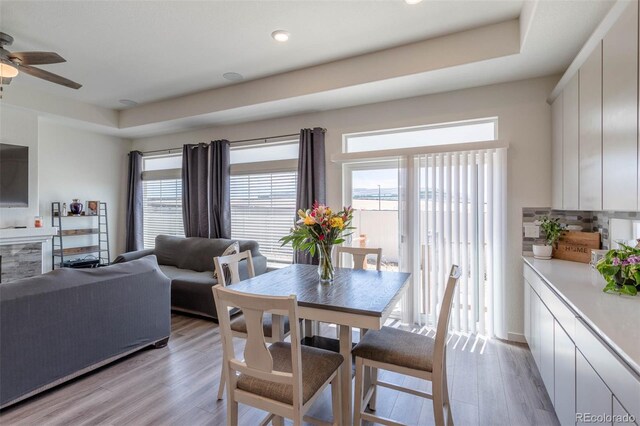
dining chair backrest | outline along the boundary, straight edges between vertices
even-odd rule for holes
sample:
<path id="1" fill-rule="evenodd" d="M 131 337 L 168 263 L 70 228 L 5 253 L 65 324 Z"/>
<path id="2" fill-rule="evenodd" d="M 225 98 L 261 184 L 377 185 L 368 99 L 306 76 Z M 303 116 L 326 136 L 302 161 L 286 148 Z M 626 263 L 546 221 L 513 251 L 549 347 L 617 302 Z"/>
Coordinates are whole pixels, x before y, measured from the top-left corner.
<path id="1" fill-rule="evenodd" d="M 292 385 L 293 389 L 293 408 L 299 410 L 302 406 L 303 398 L 300 335 L 297 307 L 297 300 L 295 295 L 286 297 L 265 296 L 238 292 L 218 284 L 212 288 L 219 319 L 226 364 L 223 369 L 227 377 L 227 383 L 230 393 L 236 388 L 236 372 L 259 379 L 277 383 Z M 265 313 L 288 316 L 290 320 L 292 374 L 273 370 L 273 360 L 265 339 L 263 324 L 263 318 Z M 230 311 L 235 308 L 241 309 L 245 318 L 247 331 L 245 348 L 242 357 L 236 357 L 231 328 Z"/>
<path id="2" fill-rule="evenodd" d="M 445 288 L 437 324 L 434 348 L 433 363 L 433 369 L 435 369 L 442 366 L 445 358 L 445 353 L 446 343 L 448 335 L 449 321 L 452 308 L 453 298 L 458 281 L 461 275 L 461 268 L 456 265 L 452 265 L 446 286 Z"/>
<path id="3" fill-rule="evenodd" d="M 246 259 L 247 263 L 247 269 L 249 277 L 251 278 L 255 276 L 255 272 L 252 258 L 251 251 L 247 250 L 247 251 L 242 252 L 225 256 L 214 257 L 214 264 L 217 276 L 218 283 L 224 286 L 241 282 L 239 269 L 239 265 L 242 260 Z"/>
<path id="4" fill-rule="evenodd" d="M 338 261 L 337 266 L 341 267 L 343 253 L 351 254 L 353 258 L 354 269 L 359 270 L 366 269 L 365 264 L 367 255 L 376 255 L 376 270 L 381 271 L 381 264 L 382 248 L 370 248 L 350 247 L 336 246 L 336 252 Z"/>

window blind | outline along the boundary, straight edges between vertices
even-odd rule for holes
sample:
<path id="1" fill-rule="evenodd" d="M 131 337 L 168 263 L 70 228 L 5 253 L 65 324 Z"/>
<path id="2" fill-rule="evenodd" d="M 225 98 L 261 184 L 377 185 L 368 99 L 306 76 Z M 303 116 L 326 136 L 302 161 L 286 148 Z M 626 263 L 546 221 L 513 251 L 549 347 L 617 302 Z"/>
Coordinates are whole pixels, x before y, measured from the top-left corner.
<path id="1" fill-rule="evenodd" d="M 291 246 L 281 247 L 279 239 L 286 235 L 294 224 L 297 175 L 296 171 L 235 175 L 231 176 L 231 203 L 232 239 L 249 239 L 256 240 L 259 244 L 261 253 L 267 257 L 270 263 L 291 263 L 293 254 Z"/>
<path id="2" fill-rule="evenodd" d="M 184 232 L 182 214 L 182 183 L 181 179 L 159 179 L 155 180 L 143 180 L 143 239 L 145 248 L 153 248 L 155 245 L 155 237 L 161 234 L 165 235 L 184 236 Z"/>
<path id="3" fill-rule="evenodd" d="M 422 157 L 423 180 L 426 184 L 421 209 L 423 228 L 421 238 L 426 247 L 422 255 L 425 268 L 424 306 L 430 320 L 434 325 L 441 306 L 447 275 L 452 264 L 460 265 L 463 272 L 455 292 L 450 326 L 453 331 L 493 336 L 497 307 L 501 306 L 501 290 L 503 286 L 504 235 L 506 180 L 506 149 L 498 149 L 427 155 Z"/>

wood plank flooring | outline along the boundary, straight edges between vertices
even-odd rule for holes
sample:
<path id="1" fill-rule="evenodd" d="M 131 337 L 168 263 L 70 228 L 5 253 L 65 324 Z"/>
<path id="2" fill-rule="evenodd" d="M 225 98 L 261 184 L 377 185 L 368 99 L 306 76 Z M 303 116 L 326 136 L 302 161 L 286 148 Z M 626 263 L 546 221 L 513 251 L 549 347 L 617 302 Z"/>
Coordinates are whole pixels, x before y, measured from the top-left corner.
<path id="1" fill-rule="evenodd" d="M 0 414 L 0 425 L 225 425 L 226 402 L 216 400 L 221 358 L 220 338 L 217 325 L 210 321 L 174 314 L 172 318 L 172 334 L 167 348 L 145 350 L 4 410 Z M 455 425 L 557 425 L 558 421 L 528 348 L 524 345 L 453 335 L 448 343 L 447 364 Z M 381 388 L 378 395 L 377 413 L 411 425 L 433 425 L 433 409 L 431 401 Z M 388 372 L 380 372 L 381 380 L 429 391 L 430 383 Z M 317 401 L 310 414 L 315 417 L 331 420 L 330 394 L 328 388 L 324 396 Z M 239 420 L 240 425 L 256 425 L 267 413 L 241 405 Z M 323 325 L 322 334 L 334 338 L 336 329 Z M 426 335 L 433 330 L 412 330 Z M 238 339 L 238 350 L 243 343 Z"/>

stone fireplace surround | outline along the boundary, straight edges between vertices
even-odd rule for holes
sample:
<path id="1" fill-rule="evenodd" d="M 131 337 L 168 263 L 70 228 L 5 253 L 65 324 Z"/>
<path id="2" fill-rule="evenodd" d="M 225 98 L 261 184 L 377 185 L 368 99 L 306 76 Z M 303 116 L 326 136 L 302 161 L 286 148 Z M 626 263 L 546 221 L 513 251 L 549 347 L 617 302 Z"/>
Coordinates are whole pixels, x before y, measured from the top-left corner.
<path id="1" fill-rule="evenodd" d="M 5 283 L 42 274 L 44 270 L 45 263 L 43 257 L 44 253 L 43 244 L 49 242 L 53 236 L 57 234 L 57 228 L 53 227 L 44 227 L 40 228 L 16 228 L 0 229 L 0 283 Z"/>

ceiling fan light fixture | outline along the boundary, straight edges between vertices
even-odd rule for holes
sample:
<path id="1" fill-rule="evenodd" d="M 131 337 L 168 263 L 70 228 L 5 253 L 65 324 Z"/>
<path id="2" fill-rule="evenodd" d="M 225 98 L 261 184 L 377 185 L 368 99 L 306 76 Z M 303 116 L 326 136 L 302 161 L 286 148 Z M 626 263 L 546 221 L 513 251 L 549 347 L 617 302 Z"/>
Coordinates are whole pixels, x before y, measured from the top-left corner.
<path id="1" fill-rule="evenodd" d="M 4 63 L 0 63 L 0 77 L 3 78 L 13 78 L 17 76 L 19 72 L 17 68 L 13 66 Z"/>
<path id="2" fill-rule="evenodd" d="M 271 35 L 273 39 L 279 42 L 284 42 L 288 41 L 290 34 L 288 31 L 282 30 L 277 30 L 273 32 L 272 31 Z"/>
<path id="3" fill-rule="evenodd" d="M 423 1 L 421 0 L 404 0 L 406 4 L 410 5 L 414 5 L 419 3 Z"/>

